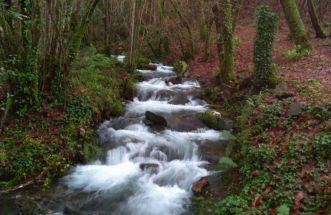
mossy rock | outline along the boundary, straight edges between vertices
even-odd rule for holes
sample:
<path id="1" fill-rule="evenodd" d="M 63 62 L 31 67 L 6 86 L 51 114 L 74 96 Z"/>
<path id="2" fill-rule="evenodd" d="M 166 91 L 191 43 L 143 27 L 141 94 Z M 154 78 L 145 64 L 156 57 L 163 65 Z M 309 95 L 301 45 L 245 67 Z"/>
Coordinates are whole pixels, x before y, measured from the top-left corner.
<path id="1" fill-rule="evenodd" d="M 217 130 L 231 130 L 233 126 L 233 124 L 232 120 L 221 117 L 220 113 L 219 113 L 215 111 L 206 111 L 208 112 L 200 113 L 198 114 L 198 118 L 209 128 Z"/>
<path id="2" fill-rule="evenodd" d="M 187 70 L 188 66 L 186 62 L 184 61 L 177 61 L 174 65 L 175 72 L 179 75 L 183 75 Z"/>

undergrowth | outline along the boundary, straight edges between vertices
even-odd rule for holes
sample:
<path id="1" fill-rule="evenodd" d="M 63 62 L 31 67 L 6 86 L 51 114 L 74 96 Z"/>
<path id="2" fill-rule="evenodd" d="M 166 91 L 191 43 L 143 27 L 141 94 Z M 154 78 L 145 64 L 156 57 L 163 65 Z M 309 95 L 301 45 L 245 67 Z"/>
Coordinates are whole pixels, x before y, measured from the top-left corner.
<path id="1" fill-rule="evenodd" d="M 268 91 L 262 91 L 260 94 L 249 96 L 239 110 L 235 119 L 235 132 L 228 145 L 231 149 L 231 156 L 238 165 L 237 170 L 241 173 L 240 192 L 236 194 L 230 192 L 226 198 L 215 203 L 215 214 L 264 214 L 268 213 L 279 214 L 289 214 L 293 212 L 299 212 L 303 214 L 330 212 L 330 207 L 328 203 L 331 199 L 331 181 L 329 177 L 330 173 L 327 166 L 330 161 L 331 145 L 331 134 L 329 124 L 331 116 L 331 106 L 330 101 L 317 104 L 310 103 L 297 118 L 287 118 L 287 110 L 293 99 L 277 100 L 265 100 Z"/>
<path id="2" fill-rule="evenodd" d="M 95 131 L 95 126 L 102 120 L 112 116 L 121 114 L 123 110 L 122 100 L 133 95 L 134 77 L 123 71 L 122 66 L 109 57 L 104 55 L 95 53 L 90 51 L 86 51 L 76 61 L 73 68 L 70 73 L 65 108 L 61 108 L 58 102 L 64 100 L 61 98 L 52 99 L 53 102 L 45 103 L 42 112 L 37 112 L 34 110 L 24 110 L 24 117 L 20 117 L 16 115 L 10 115 L 7 125 L 0 134 L 0 189 L 7 189 L 24 182 L 33 179 L 43 184 L 44 188 L 47 188 L 55 177 L 62 175 L 66 169 L 76 162 L 86 162 L 96 157 L 100 152 Z"/>

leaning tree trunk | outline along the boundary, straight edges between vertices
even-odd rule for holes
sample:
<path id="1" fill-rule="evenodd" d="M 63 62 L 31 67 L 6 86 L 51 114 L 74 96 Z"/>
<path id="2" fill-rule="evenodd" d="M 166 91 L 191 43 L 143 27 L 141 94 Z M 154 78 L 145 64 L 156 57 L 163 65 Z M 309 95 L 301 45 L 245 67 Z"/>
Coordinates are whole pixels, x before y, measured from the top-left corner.
<path id="1" fill-rule="evenodd" d="M 305 28 L 299 13 L 296 2 L 295 0 L 280 0 L 281 4 L 283 8 L 288 25 L 291 33 L 294 37 L 297 48 L 301 50 L 310 50 L 313 48 L 312 47 L 308 39 L 307 32 L 306 34 Z"/>
<path id="2" fill-rule="evenodd" d="M 307 0 L 307 4 L 309 13 L 313 27 L 316 33 L 316 37 L 319 38 L 326 38 L 326 35 L 323 29 L 318 16 L 316 10 L 313 0 Z"/>

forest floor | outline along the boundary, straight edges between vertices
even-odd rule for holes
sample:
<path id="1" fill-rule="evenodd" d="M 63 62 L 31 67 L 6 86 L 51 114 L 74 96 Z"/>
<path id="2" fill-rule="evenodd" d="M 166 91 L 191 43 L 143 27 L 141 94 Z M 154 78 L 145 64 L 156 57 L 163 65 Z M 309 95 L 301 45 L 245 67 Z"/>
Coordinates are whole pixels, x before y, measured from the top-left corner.
<path id="1" fill-rule="evenodd" d="M 255 35 L 255 26 L 252 21 L 241 21 L 236 30 L 236 35 L 240 41 L 235 50 L 236 72 L 235 80 L 228 85 L 220 87 L 216 82 L 214 73 L 218 70 L 216 47 L 213 47 L 212 56 L 209 62 L 202 62 L 203 53 L 198 53 L 194 60 L 189 62 L 188 70 L 190 75 L 198 79 L 206 89 L 205 95 L 215 106 L 218 111 L 234 120 L 234 131 L 229 143 L 232 152 L 230 156 L 238 164 L 238 168 L 228 172 L 231 176 L 222 181 L 227 184 L 226 198 L 222 200 L 217 200 L 213 210 L 218 214 L 238 214 L 244 212 L 259 214 L 267 211 L 271 214 L 278 214 L 282 211 L 291 211 L 291 214 L 305 213 L 324 214 L 330 213 L 331 191 L 331 161 L 330 157 L 331 149 L 331 38 L 322 40 L 311 38 L 314 49 L 310 55 L 298 57 L 286 57 L 286 52 L 294 48 L 293 42 L 290 38 L 286 23 L 282 21 L 274 46 L 275 62 L 278 66 L 278 72 L 281 79 L 281 84 L 288 94 L 282 98 L 278 97 L 276 89 L 266 89 L 262 91 L 256 91 L 249 80 L 253 70 L 253 47 Z M 208 201 L 201 201 L 202 208 L 208 208 Z M 201 209 L 200 213 L 203 214 L 207 212 Z M 212 189 L 207 192 L 212 193 Z"/>
<path id="2" fill-rule="evenodd" d="M 114 59 L 102 54 L 98 54 L 92 47 L 81 52 L 81 56 L 76 61 L 70 73 L 69 82 L 67 89 L 66 107 L 64 109 L 64 101 L 62 96 L 49 97 L 43 101 L 40 110 L 22 110 L 13 108 L 15 114 L 8 115 L 3 129 L 0 129 L 0 196 L 26 187 L 39 189 L 49 187 L 54 179 L 60 176 L 72 165 L 78 162 L 83 163 L 95 158 L 100 151 L 96 131 L 96 127 L 102 120 L 123 113 L 123 102 L 133 96 L 134 79 L 125 72 L 123 66 Z"/>

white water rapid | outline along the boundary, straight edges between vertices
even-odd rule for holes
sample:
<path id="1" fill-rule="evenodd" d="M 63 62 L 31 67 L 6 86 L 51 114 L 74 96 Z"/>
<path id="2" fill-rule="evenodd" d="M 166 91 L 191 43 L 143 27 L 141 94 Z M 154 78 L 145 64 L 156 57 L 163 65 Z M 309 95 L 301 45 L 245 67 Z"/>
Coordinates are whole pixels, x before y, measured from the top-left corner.
<path id="1" fill-rule="evenodd" d="M 69 209 L 81 214 L 139 215 L 175 215 L 192 214 L 190 199 L 192 195 L 191 186 L 202 177 L 209 175 L 206 167 L 209 163 L 203 160 L 199 147 L 205 144 L 218 144 L 222 137 L 222 133 L 214 130 L 207 129 L 196 117 L 197 113 L 206 111 L 208 108 L 206 102 L 198 98 L 200 87 L 199 82 L 192 80 L 183 80 L 180 84 L 166 83 L 165 79 L 175 75 L 172 67 L 165 66 L 157 64 L 157 71 L 139 70 L 146 79 L 136 85 L 138 94 L 134 100 L 126 105 L 126 112 L 122 117 L 111 119 L 103 123 L 98 130 L 102 147 L 106 150 L 104 158 L 88 165 L 78 165 L 61 181 L 66 188 L 66 196 L 64 201 L 67 206 L 55 214 L 66 214 Z M 150 111 L 164 117 L 168 122 L 168 127 L 164 130 L 154 130 L 143 123 L 146 111 Z"/>

